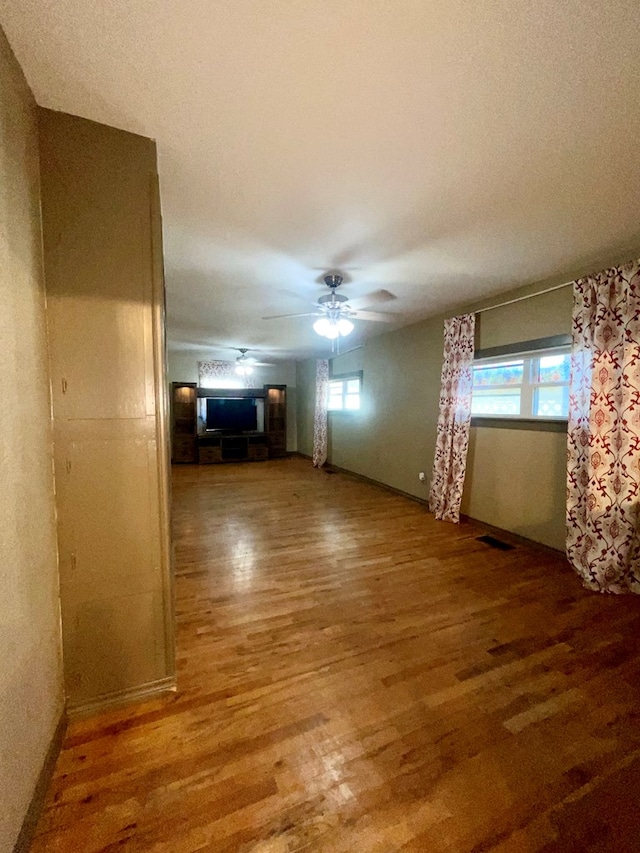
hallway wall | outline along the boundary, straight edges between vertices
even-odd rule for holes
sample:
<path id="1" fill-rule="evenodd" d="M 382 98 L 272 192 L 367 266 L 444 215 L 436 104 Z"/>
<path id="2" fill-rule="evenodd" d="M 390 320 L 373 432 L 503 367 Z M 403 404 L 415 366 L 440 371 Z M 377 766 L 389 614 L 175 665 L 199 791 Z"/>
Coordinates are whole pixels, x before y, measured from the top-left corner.
<path id="1" fill-rule="evenodd" d="M 0 29 L 0 232 L 4 236 L 0 248 L 0 338 L 3 347 L 0 362 L 0 418 L 2 487 L 0 491 L 0 533 L 3 579 L 0 601 L 0 765 L 0 852 L 12 851 L 63 707 L 59 595 L 52 459 L 52 439 L 40 215 L 37 117 L 35 102 L 4 35 Z"/>

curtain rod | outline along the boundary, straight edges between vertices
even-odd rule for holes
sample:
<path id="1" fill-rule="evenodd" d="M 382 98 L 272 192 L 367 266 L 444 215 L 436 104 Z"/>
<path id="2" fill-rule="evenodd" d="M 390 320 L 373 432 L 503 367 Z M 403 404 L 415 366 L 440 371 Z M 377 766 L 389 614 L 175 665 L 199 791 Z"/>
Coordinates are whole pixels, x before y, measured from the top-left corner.
<path id="1" fill-rule="evenodd" d="M 499 303 L 498 304 L 479 309 L 471 313 L 477 314 L 503 307 L 538 296 L 546 294 L 572 285 L 574 282 L 567 282 L 562 284 L 558 285 L 539 291 Z"/>

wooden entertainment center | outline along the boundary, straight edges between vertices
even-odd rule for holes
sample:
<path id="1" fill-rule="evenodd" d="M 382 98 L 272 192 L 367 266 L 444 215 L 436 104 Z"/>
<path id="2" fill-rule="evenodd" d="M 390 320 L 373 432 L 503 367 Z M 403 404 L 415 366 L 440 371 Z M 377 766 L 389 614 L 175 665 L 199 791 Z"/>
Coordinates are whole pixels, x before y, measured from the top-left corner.
<path id="1" fill-rule="evenodd" d="M 171 388 L 171 419 L 172 463 L 184 463 L 215 464 L 234 461 L 261 461 L 286 455 L 286 385 L 266 385 L 261 388 L 243 389 L 221 389 L 199 388 L 196 383 L 173 382 Z M 207 430 L 199 417 L 198 400 L 206 399 L 237 400 L 243 398 L 262 402 L 264 429 L 244 431 L 224 430 Z"/>
<path id="2" fill-rule="evenodd" d="M 197 441 L 198 447 L 198 460 L 199 464 L 219 463 L 229 461 L 262 461 L 269 458 L 268 439 L 266 433 L 256 433 L 251 435 L 240 435 L 200 436 Z"/>

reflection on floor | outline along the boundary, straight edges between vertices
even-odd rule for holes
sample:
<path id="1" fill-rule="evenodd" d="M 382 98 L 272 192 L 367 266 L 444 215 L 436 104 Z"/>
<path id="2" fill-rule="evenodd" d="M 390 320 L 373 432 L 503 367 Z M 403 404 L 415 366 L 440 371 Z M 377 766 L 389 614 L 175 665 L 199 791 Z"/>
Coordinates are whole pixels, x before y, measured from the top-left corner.
<path id="1" fill-rule="evenodd" d="M 298 458 L 264 463 L 182 467 L 174 470 L 173 500 L 177 586 L 179 690 L 176 694 L 71 725 L 33 851 L 161 851 L 383 853 L 402 850 L 422 853 L 630 851 L 640 849 L 640 607 L 637 599 L 599 595 L 583 590 L 561 554 L 521 545 L 503 552 L 475 540 L 486 531 L 478 525 L 437 523 L 419 504 L 339 474 L 330 476 Z"/>

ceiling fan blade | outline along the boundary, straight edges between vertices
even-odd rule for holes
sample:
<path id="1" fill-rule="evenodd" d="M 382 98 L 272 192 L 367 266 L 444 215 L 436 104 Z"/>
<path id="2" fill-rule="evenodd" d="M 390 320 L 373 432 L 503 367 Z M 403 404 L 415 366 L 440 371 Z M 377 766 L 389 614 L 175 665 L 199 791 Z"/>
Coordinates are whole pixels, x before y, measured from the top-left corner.
<path id="1" fill-rule="evenodd" d="M 296 313 L 292 314 L 274 315 L 262 317 L 263 320 L 267 320 L 288 318 L 299 317 L 313 316 L 317 316 L 318 312 L 314 311 L 315 312 Z"/>
<path id="2" fill-rule="evenodd" d="M 362 320 L 378 322 L 394 322 L 398 315 L 396 314 L 389 314 L 376 312 L 355 310 L 353 313 L 353 317 L 358 320 Z"/>
<path id="3" fill-rule="evenodd" d="M 387 290 L 383 289 L 379 289 L 364 296 L 351 300 L 350 303 L 355 310 L 358 310 L 358 306 L 362 307 L 365 311 L 369 305 L 380 304 L 387 302 L 396 300 L 397 298 L 394 294 Z"/>
<path id="4" fill-rule="evenodd" d="M 252 367 L 270 367 L 275 366 L 274 363 L 254 361 L 250 363 Z"/>

